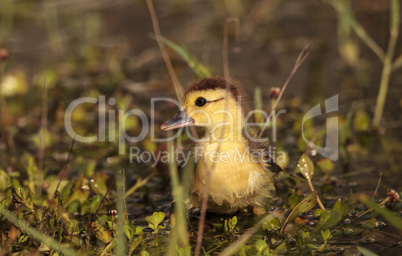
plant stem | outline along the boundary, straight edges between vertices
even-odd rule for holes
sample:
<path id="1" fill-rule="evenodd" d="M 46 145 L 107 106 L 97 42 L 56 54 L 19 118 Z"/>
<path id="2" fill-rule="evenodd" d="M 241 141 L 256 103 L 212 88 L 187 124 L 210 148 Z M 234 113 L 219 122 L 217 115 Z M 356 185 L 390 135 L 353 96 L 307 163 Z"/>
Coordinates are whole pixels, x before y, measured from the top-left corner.
<path id="1" fill-rule="evenodd" d="M 158 20 L 152 0 L 146 0 L 147 5 L 150 13 L 154 31 L 155 33 L 156 39 L 166 66 L 168 70 L 169 75 L 173 84 L 178 101 L 181 103 L 184 93 L 183 95 L 183 90 L 182 86 L 179 81 L 175 72 L 169 56 L 165 45 L 162 40 Z M 191 126 L 190 129 L 193 137 L 197 139 L 198 139 L 198 135 L 196 131 L 195 127 Z"/>
<path id="2" fill-rule="evenodd" d="M 174 199 L 174 211 L 176 222 L 171 232 L 170 241 L 168 249 L 168 255 L 176 255 L 176 250 L 177 246 L 186 246 L 188 243 L 187 235 L 186 219 L 185 215 L 186 211 L 184 204 L 183 186 L 180 182 L 176 164 L 175 159 L 174 146 L 172 140 L 168 141 L 169 164 L 169 168 Z M 167 137 L 171 137 L 171 133 L 169 132 Z"/>
<path id="3" fill-rule="evenodd" d="M 392 0 L 390 9 L 391 13 L 390 37 L 388 47 L 387 53 L 384 61 L 384 65 L 382 71 L 380 86 L 380 90 L 377 98 L 377 102 L 374 115 L 373 124 L 374 128 L 379 129 L 384 107 L 387 93 L 388 89 L 389 81 L 392 70 L 392 61 L 395 50 L 397 40 L 399 31 L 399 23 L 400 19 L 399 15 L 399 0 Z"/>
<path id="4" fill-rule="evenodd" d="M 273 143 L 276 143 L 277 139 L 277 129 L 276 124 L 277 126 L 276 117 L 276 112 L 274 107 L 276 103 L 277 100 L 276 99 L 272 99 L 271 105 L 272 113 L 272 139 Z"/>
<path id="5" fill-rule="evenodd" d="M 378 45 L 368 34 L 365 30 L 356 20 L 352 15 L 349 10 L 348 10 L 344 7 L 342 3 L 336 0 L 329 0 L 329 2 L 340 15 L 348 22 L 354 30 L 357 35 L 378 57 L 382 62 L 384 62 L 386 57 L 384 52 Z"/>
<path id="6" fill-rule="evenodd" d="M 146 0 L 151 17 L 154 31 L 155 32 L 156 40 L 160 49 L 163 58 L 171 79 L 174 86 L 176 95 L 179 101 L 181 101 L 183 97 L 183 90 L 175 72 L 169 56 L 167 52 L 166 47 L 161 38 L 161 36 L 158 19 L 155 10 L 152 0 Z"/>
<path id="7" fill-rule="evenodd" d="M 126 255 L 127 248 L 127 244 L 124 230 L 125 231 L 126 226 L 125 224 L 126 220 L 126 216 L 125 193 L 125 171 L 124 169 L 120 171 L 119 171 L 117 175 L 117 180 L 116 184 L 117 190 L 117 211 L 118 215 L 117 222 L 117 230 L 118 230 L 116 242 L 116 254 L 117 256 L 121 256 Z"/>
<path id="8" fill-rule="evenodd" d="M 309 46 L 311 42 L 309 42 L 302 50 L 299 54 L 293 67 L 291 72 L 288 77 L 281 89 L 278 97 L 271 111 L 271 112 L 263 126 L 258 136 L 260 139 L 265 129 L 269 122 L 273 112 L 276 108 L 282 97 L 282 96 L 286 89 L 291 79 L 304 61 L 308 56 L 309 55 L 308 51 L 306 54 L 306 51 Z"/>
<path id="9" fill-rule="evenodd" d="M 38 155 L 38 161 L 36 179 L 36 188 L 35 195 L 39 203 L 42 194 L 44 171 L 44 161 L 46 144 L 47 128 L 47 115 L 48 111 L 47 98 L 47 93 L 46 82 L 44 79 L 43 83 L 42 92 L 42 108 L 41 127 L 39 135 L 40 143 Z"/>
<path id="10" fill-rule="evenodd" d="M 317 193 L 317 202 L 320 207 L 322 210 L 326 210 L 326 209 L 323 204 L 318 195 Z M 314 192 L 315 190 L 312 183 L 310 179 L 307 179 L 307 182 L 309 186 L 311 191 Z"/>
<path id="11" fill-rule="evenodd" d="M 393 72 L 398 69 L 402 67 L 402 55 L 400 55 L 394 62 L 392 65 L 392 72 Z"/>
<path id="12" fill-rule="evenodd" d="M 374 210 L 371 208 L 367 210 L 358 215 L 357 218 L 359 218 L 363 216 L 368 213 L 372 212 Z M 380 206 L 385 205 L 390 199 L 388 196 L 387 198 L 382 201 L 382 202 L 378 204 Z"/>
<path id="13" fill-rule="evenodd" d="M 225 21 L 224 25 L 224 29 L 223 34 L 224 34 L 223 41 L 223 45 L 222 56 L 223 64 L 224 76 L 227 80 L 230 76 L 229 70 L 229 66 L 228 55 L 229 57 L 228 50 L 228 36 L 229 38 L 228 30 L 228 26 L 229 22 L 233 22 L 235 26 L 235 30 L 236 42 L 237 40 L 239 28 L 239 22 L 238 18 L 229 18 Z"/>

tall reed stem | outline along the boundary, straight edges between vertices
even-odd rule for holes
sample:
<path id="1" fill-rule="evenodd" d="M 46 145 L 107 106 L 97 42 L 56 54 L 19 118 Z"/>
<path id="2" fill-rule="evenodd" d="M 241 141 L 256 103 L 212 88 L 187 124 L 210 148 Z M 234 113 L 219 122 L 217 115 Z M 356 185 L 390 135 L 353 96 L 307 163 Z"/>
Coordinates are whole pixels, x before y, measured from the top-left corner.
<path id="1" fill-rule="evenodd" d="M 399 32 L 400 15 L 399 10 L 399 0 L 392 0 L 390 9 L 391 13 L 390 36 L 388 47 L 382 71 L 379 94 L 378 94 L 373 123 L 374 128 L 379 129 L 384 107 L 387 93 L 388 89 L 389 81 L 392 70 L 392 61 L 394 56 L 396 44 Z"/>

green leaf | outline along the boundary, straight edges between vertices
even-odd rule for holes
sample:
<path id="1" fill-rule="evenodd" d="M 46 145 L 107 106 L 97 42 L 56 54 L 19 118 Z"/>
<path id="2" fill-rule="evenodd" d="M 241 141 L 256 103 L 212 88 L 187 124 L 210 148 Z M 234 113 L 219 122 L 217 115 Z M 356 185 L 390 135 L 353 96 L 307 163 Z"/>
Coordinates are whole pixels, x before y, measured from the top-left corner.
<path id="1" fill-rule="evenodd" d="M 353 122 L 354 129 L 359 132 L 363 132 L 368 130 L 369 129 L 371 125 L 370 118 L 366 112 L 363 109 L 359 109 L 355 114 L 355 116 Z"/>
<path id="2" fill-rule="evenodd" d="M 163 221 L 165 217 L 165 213 L 163 212 L 154 212 L 152 216 L 149 216 L 144 219 L 148 222 L 148 226 L 155 231 L 153 232 L 156 233 L 160 230 L 166 228 L 163 226 L 158 225 Z"/>
<path id="3" fill-rule="evenodd" d="M 255 242 L 255 248 L 256 248 L 258 253 L 256 254 L 259 255 L 269 255 L 269 247 L 267 243 L 263 240 L 260 239 Z"/>
<path id="4" fill-rule="evenodd" d="M 317 201 L 317 191 L 314 191 L 309 194 L 294 208 L 285 221 L 281 229 L 280 234 L 282 234 L 285 228 L 289 221 L 293 220 L 298 215 L 301 213 L 308 211 L 314 207 L 316 205 Z"/>
<path id="5" fill-rule="evenodd" d="M 279 219 L 274 217 L 274 218 L 271 219 L 266 222 L 262 225 L 262 229 L 268 231 L 272 231 L 279 230 L 280 228 L 280 223 Z"/>
<path id="6" fill-rule="evenodd" d="M 333 209 L 334 211 L 338 212 L 343 215 L 341 216 L 346 216 L 347 212 L 347 208 L 345 202 L 344 202 L 340 199 L 334 204 Z"/>
<path id="7" fill-rule="evenodd" d="M 6 190 L 9 185 L 10 187 L 11 183 L 11 179 L 9 175 L 2 169 L 0 169 L 0 192 L 2 192 Z"/>
<path id="8" fill-rule="evenodd" d="M 291 195 L 288 200 L 290 207 L 290 209 L 294 209 L 301 201 L 302 200 L 302 196 L 296 193 L 295 193 Z"/>
<path id="9" fill-rule="evenodd" d="M 238 216 L 234 216 L 230 221 L 230 225 L 234 228 L 235 228 L 238 222 L 237 217 Z"/>
<path id="10" fill-rule="evenodd" d="M 326 244 L 328 240 L 332 237 L 331 232 L 329 229 L 324 230 L 326 231 L 321 230 L 321 234 L 325 244 Z"/>
<path id="11" fill-rule="evenodd" d="M 358 251 L 364 255 L 365 256 L 377 256 L 379 255 L 363 247 L 357 246 Z"/>
<path id="12" fill-rule="evenodd" d="M 310 232 L 303 232 L 305 231 L 301 232 L 301 236 L 304 240 L 308 241 L 310 238 Z"/>
<path id="13" fill-rule="evenodd" d="M 108 232 L 106 228 L 104 228 L 101 224 L 94 222 L 92 222 L 91 225 L 91 229 L 93 233 L 97 238 L 105 243 L 109 243 L 111 240 Z"/>
<path id="14" fill-rule="evenodd" d="M 239 256 L 245 256 L 249 255 L 247 253 L 250 249 L 251 248 L 245 245 L 242 245 L 239 250 L 238 253 Z"/>
<path id="15" fill-rule="evenodd" d="M 325 173 L 329 173 L 333 170 L 334 166 L 334 164 L 330 159 L 326 158 L 325 159 L 321 159 L 317 162 L 317 166 Z"/>
<path id="16" fill-rule="evenodd" d="M 324 251 L 325 247 L 325 244 L 322 244 L 317 250 L 320 252 Z"/>
<path id="17" fill-rule="evenodd" d="M 180 248 L 178 247 L 176 251 L 176 255 L 181 256 L 189 256 L 193 255 L 191 253 L 191 247 L 192 246 L 188 245 L 184 247 L 180 247 Z"/>
<path id="18" fill-rule="evenodd" d="M 81 209 L 81 204 L 79 200 L 77 199 L 74 200 L 68 205 L 66 210 L 68 211 L 66 212 L 73 213 L 79 213 L 81 212 L 80 207 Z"/>
<path id="19" fill-rule="evenodd" d="M 237 218 L 235 215 L 233 218 L 228 220 L 226 219 L 224 222 L 224 226 L 225 232 L 230 232 L 234 231 L 237 224 Z"/>
<path id="20" fill-rule="evenodd" d="M 138 226 L 139 227 L 135 227 L 135 231 L 134 235 L 138 235 L 143 233 L 143 228 Z"/>
<path id="21" fill-rule="evenodd" d="M 98 207 L 102 199 L 102 196 L 98 195 L 94 195 L 94 196 L 90 198 L 83 203 L 81 205 L 81 212 L 83 215 L 89 213 L 94 213 Z"/>
<path id="22" fill-rule="evenodd" d="M 136 249 L 143 239 L 143 236 L 138 236 L 138 237 L 134 239 L 130 245 L 129 250 L 129 251 L 128 255 L 132 255 L 133 251 Z"/>
<path id="23" fill-rule="evenodd" d="M 132 226 L 134 225 L 128 224 L 130 225 L 125 225 L 125 231 L 126 235 L 130 242 L 135 235 L 139 235 L 143 233 L 143 228 L 138 226 L 136 227 Z"/>
<path id="24" fill-rule="evenodd" d="M 319 250 L 317 249 L 321 248 L 313 244 L 306 244 L 307 247 L 315 250 Z"/>
<path id="25" fill-rule="evenodd" d="M 85 176 L 80 176 L 76 182 L 74 184 L 73 192 L 67 200 L 65 201 L 64 202 L 63 206 L 68 206 L 72 201 L 77 200 L 81 203 L 84 203 L 87 199 L 88 198 L 90 193 L 90 189 L 88 185 L 89 181 Z"/>
<path id="26" fill-rule="evenodd" d="M 375 228 L 376 226 L 376 222 L 378 221 L 374 218 L 369 219 L 371 220 L 363 221 L 362 223 L 362 227 L 367 228 Z"/>
<path id="27" fill-rule="evenodd" d="M 142 251 L 140 254 L 140 256 L 150 256 L 150 254 L 146 251 Z"/>
<path id="28" fill-rule="evenodd" d="M 319 220 L 316 227 L 317 230 L 323 230 L 328 229 L 332 227 L 337 224 L 341 219 L 342 221 L 342 214 L 338 212 L 334 211 L 326 210 L 321 213 Z"/>
<path id="29" fill-rule="evenodd" d="M 200 63 L 194 56 L 185 46 L 181 46 L 173 42 L 162 36 L 161 35 L 161 40 L 168 46 L 178 54 L 200 78 L 204 78 L 212 76 L 211 75 L 211 74 L 207 68 L 201 64 Z"/>
<path id="30" fill-rule="evenodd" d="M 381 215 L 394 226 L 401 230 L 402 230 L 402 219 L 395 215 L 393 213 L 386 209 L 381 207 L 377 204 L 371 200 L 366 197 L 364 197 L 360 200 L 364 203 L 369 207 L 373 209 L 373 210 L 377 212 Z"/>
<path id="31" fill-rule="evenodd" d="M 309 157 L 305 154 L 303 154 L 300 158 L 298 163 L 297 166 L 298 170 L 307 180 L 311 180 L 314 174 L 314 165 Z"/>
<path id="32" fill-rule="evenodd" d="M 314 215 L 315 217 L 319 217 L 322 213 L 322 212 L 326 211 L 320 208 L 318 210 L 317 208 L 314 212 Z"/>
<path id="33" fill-rule="evenodd" d="M 238 221 L 237 222 L 237 218 L 235 215 L 232 219 L 228 220 L 228 231 L 232 232 L 233 231 L 234 231 Z"/>
<path id="34" fill-rule="evenodd" d="M 66 244 L 60 244 L 60 241 L 57 241 L 41 232 L 40 231 L 29 226 L 29 225 L 26 221 L 22 219 L 18 219 L 15 215 L 10 212 L 2 207 L 1 206 L 0 216 L 4 215 L 8 220 L 18 227 L 24 232 L 28 234 L 27 236 L 20 236 L 20 240 L 27 240 L 31 238 L 41 242 L 51 248 L 64 254 L 68 256 L 79 255 L 76 251 L 66 246 Z M 25 241 L 20 241 L 23 242 Z"/>
<path id="35" fill-rule="evenodd" d="M 271 254 L 274 255 L 283 255 L 287 250 L 286 241 L 283 241 L 282 243 L 273 250 Z"/>

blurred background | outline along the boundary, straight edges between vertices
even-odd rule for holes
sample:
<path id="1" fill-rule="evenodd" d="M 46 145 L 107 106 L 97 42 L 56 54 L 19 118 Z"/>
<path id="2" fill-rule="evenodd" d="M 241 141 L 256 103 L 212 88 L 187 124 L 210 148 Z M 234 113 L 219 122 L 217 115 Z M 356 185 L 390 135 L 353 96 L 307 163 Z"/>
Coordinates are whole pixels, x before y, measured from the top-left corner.
<path id="1" fill-rule="evenodd" d="M 332 96 L 339 94 L 339 112 L 334 114 L 339 118 L 339 160 L 332 162 L 317 155 L 310 155 L 318 167 L 314 179 L 319 192 L 327 202 L 346 195 L 352 205 L 360 193 L 384 196 L 389 189 L 401 190 L 402 144 L 402 40 L 394 39 L 394 52 L 389 53 L 391 11 L 397 14 L 402 10 L 392 10 L 390 0 L 259 0 L 255 1 L 227 0 L 171 0 L 153 0 L 162 35 L 170 44 L 167 48 L 175 71 L 184 89 L 200 77 L 200 66 L 213 75 L 223 75 L 223 54 L 224 28 L 227 24 L 230 75 L 241 82 L 248 95 L 250 107 L 270 111 L 272 104 L 269 94 L 271 87 L 281 87 L 287 79 L 300 52 L 309 43 L 309 55 L 292 79 L 278 108 L 288 111 L 278 119 L 277 149 L 285 153 L 287 159 L 282 167 L 292 174 L 301 155 L 309 151 L 301 135 L 301 120 L 308 110 Z M 168 167 L 162 164 L 130 162 L 129 154 L 118 155 L 117 127 L 110 127 L 107 121 L 106 138 L 113 137 L 114 141 L 75 144 L 71 156 L 70 166 L 63 172 L 70 150 L 72 138 L 66 133 L 64 117 L 68 104 L 81 97 L 103 97 L 116 99 L 116 106 L 106 105 L 106 110 L 122 110 L 139 109 L 151 117 L 151 97 L 177 97 L 156 41 L 146 1 L 132 0 L 0 0 L 0 92 L 1 96 L 0 187 L 8 199 L 11 186 L 23 185 L 33 191 L 39 186 L 50 199 L 61 178 L 60 189 L 89 184 L 91 192 L 64 196 L 70 212 L 81 211 L 81 215 L 95 210 L 87 205 L 76 209 L 70 204 L 77 196 L 82 203 L 89 198 L 100 200 L 105 194 L 118 170 L 126 169 L 128 214 L 133 218 L 142 217 L 156 211 L 168 212 L 170 208 Z M 80 136 L 99 135 L 99 109 L 97 104 L 80 104 L 72 114 L 73 128 Z M 325 146 L 325 115 L 310 121 L 305 126 L 305 135 L 318 145 Z M 159 129 L 160 124 L 178 111 L 175 105 L 160 103 L 154 116 L 156 136 L 165 136 Z M 153 142 L 149 133 L 144 141 L 126 144 L 150 152 L 166 151 L 166 144 Z M 135 136 L 141 132 L 142 123 L 137 117 L 129 117 L 125 123 L 128 135 Z M 308 191 L 307 186 L 297 183 L 290 186 L 292 191 Z M 374 117 L 379 104 L 379 93 L 384 101 L 384 109 Z M 106 208 L 114 206 L 114 201 L 108 196 L 105 202 Z M 183 135 L 182 140 L 188 150 L 193 144 Z M 388 60 L 391 72 L 388 76 L 382 71 Z M 238 23 L 225 23 L 229 17 L 238 19 Z M 381 186 L 376 189 L 381 174 Z M 270 127 L 265 133 L 270 136 Z"/>
<path id="2" fill-rule="evenodd" d="M 222 49 L 224 23 L 229 16 L 238 18 L 238 34 L 234 23 L 228 23 L 229 39 L 229 63 L 231 76 L 240 81 L 249 95 L 250 105 L 255 101 L 255 90 L 258 86 L 263 110 L 270 111 L 269 91 L 270 87 L 281 87 L 288 76 L 299 53 L 307 43 L 312 42 L 309 49 L 310 55 L 291 81 L 279 108 L 288 110 L 287 118 L 292 119 L 292 108 L 302 112 L 336 94 L 340 94 L 340 124 L 350 124 L 350 131 L 343 139 L 345 168 L 351 164 L 353 171 L 364 170 L 377 176 L 382 171 L 391 184 L 399 174 L 401 146 L 402 107 L 401 90 L 402 73 L 399 68 L 391 74 L 381 126 L 382 139 L 377 141 L 377 133 L 371 126 L 377 99 L 382 70 L 382 62 L 348 22 L 347 17 L 351 14 L 377 45 L 386 52 L 389 39 L 390 15 L 390 1 L 373 0 L 337 1 L 283 1 L 277 0 L 243 1 L 190 1 L 154 1 L 162 33 L 164 37 L 182 46 L 213 74 L 223 74 Z M 57 149 L 70 140 L 63 128 L 63 115 L 67 105 L 79 97 L 104 95 L 108 98 L 117 97 L 118 103 L 123 109 L 140 108 L 149 114 L 150 98 L 158 96 L 177 98 L 156 42 L 148 9 L 145 1 L 72 1 L 23 1 L 1 0 L 0 17 L 1 22 L 0 43 L 2 50 L 2 90 L 8 105 L 8 112 L 4 117 L 8 132 L 14 136 L 16 152 L 35 152 L 38 148 L 31 142 L 40 129 L 42 109 L 42 85 L 46 84 L 48 96 L 48 128 L 52 142 L 47 146 Z M 84 134 L 94 134 L 98 133 L 96 107 L 84 106 L 73 113 L 74 127 Z M 173 48 L 168 48 L 176 72 L 184 88 L 197 79 L 197 75 Z M 287 151 L 292 151 L 296 147 L 297 135 L 292 142 L 287 135 L 292 134 L 294 129 L 283 125 L 278 132 L 278 140 L 288 144 Z M 171 105 L 170 110 L 162 107 L 156 117 L 158 125 L 176 111 Z M 128 129 L 135 135 L 139 125 L 138 120 L 131 120 Z M 398 40 L 394 57 L 401 54 L 401 40 Z M 103 148 L 100 144 L 93 144 L 98 148 Z M 356 156 L 350 156 L 350 149 Z M 45 150 L 49 155 L 52 150 Z"/>

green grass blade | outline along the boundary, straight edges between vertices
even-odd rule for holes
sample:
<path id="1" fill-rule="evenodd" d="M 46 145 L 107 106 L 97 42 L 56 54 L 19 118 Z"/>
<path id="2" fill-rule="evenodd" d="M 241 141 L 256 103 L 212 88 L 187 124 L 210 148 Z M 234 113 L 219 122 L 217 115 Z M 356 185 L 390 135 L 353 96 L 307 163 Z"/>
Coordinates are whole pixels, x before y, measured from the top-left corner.
<path id="1" fill-rule="evenodd" d="M 393 213 L 386 209 L 381 207 L 373 201 L 368 199 L 368 198 L 365 197 L 361 199 L 363 203 L 364 203 L 382 216 L 394 226 L 401 230 L 402 230 L 402 219 L 395 215 Z"/>
<path id="2" fill-rule="evenodd" d="M 349 23 L 354 30 L 355 32 L 366 45 L 378 56 L 381 61 L 385 61 L 385 53 L 379 46 L 369 35 L 366 31 L 353 16 L 350 11 L 345 8 L 341 3 L 336 0 L 329 0 L 329 2 L 334 8 L 344 19 L 344 21 Z"/>
<path id="3" fill-rule="evenodd" d="M 393 60 L 397 42 L 399 31 L 399 23 L 400 19 L 399 14 L 400 16 L 399 9 L 400 9 L 399 4 L 399 0 L 392 0 L 391 3 L 390 37 L 389 39 L 387 52 L 385 57 L 384 64 L 382 71 L 381 79 L 380 84 L 380 89 L 378 94 L 377 99 L 373 121 L 373 126 L 378 129 L 380 126 L 383 112 L 386 101 L 386 99 L 392 68 L 392 60 Z"/>
<path id="4" fill-rule="evenodd" d="M 402 55 L 400 55 L 394 62 L 392 65 L 392 72 L 393 72 L 398 69 L 402 67 Z"/>
<path id="5" fill-rule="evenodd" d="M 13 214 L 9 211 L 5 209 L 0 209 L 1 214 L 2 214 L 11 222 L 18 227 L 24 232 L 25 232 L 31 237 L 37 240 L 51 248 L 67 256 L 71 256 L 78 255 L 77 252 L 72 249 L 64 247 L 62 245 L 52 238 L 37 230 L 29 226 L 25 220 L 20 220 Z"/>
<path id="6" fill-rule="evenodd" d="M 173 42 L 162 36 L 161 35 L 161 40 L 168 46 L 178 54 L 200 78 L 204 78 L 212 76 L 211 75 L 210 71 L 198 61 L 195 57 L 185 46 L 181 46 Z"/>
<path id="7" fill-rule="evenodd" d="M 125 234 L 125 179 L 125 171 L 123 170 L 118 172 L 117 179 L 117 211 L 118 215 L 117 222 L 117 229 L 118 229 L 116 245 L 116 254 L 117 256 L 121 256 L 126 255 L 127 244 Z"/>
<path id="8" fill-rule="evenodd" d="M 358 251 L 364 255 L 365 256 L 377 256 L 379 255 L 363 247 L 357 246 Z"/>
<path id="9" fill-rule="evenodd" d="M 187 246 L 188 242 L 187 231 L 186 215 L 186 211 L 184 203 L 183 186 L 180 182 L 177 167 L 177 163 L 173 160 L 177 159 L 175 157 L 173 141 L 169 139 L 168 144 L 169 162 L 169 169 L 171 178 L 171 182 L 174 198 L 174 211 L 176 223 L 175 224 L 171 231 L 170 241 L 168 251 L 168 255 L 176 255 L 176 248 L 178 247 Z M 170 137 L 172 133 L 168 132 L 168 137 Z"/>
<path id="10" fill-rule="evenodd" d="M 297 217 L 298 214 L 308 211 L 314 207 L 317 203 L 317 191 L 314 191 L 309 194 L 294 208 L 285 221 L 282 226 L 280 233 L 281 234 L 283 233 L 286 227 L 289 222 L 290 221 L 296 217 Z"/>

